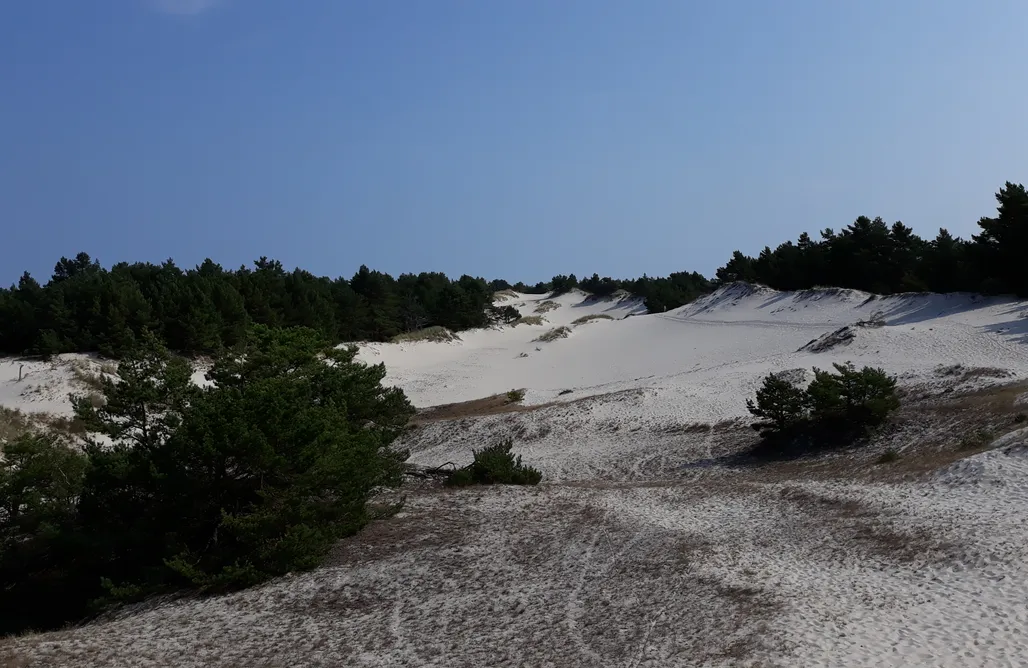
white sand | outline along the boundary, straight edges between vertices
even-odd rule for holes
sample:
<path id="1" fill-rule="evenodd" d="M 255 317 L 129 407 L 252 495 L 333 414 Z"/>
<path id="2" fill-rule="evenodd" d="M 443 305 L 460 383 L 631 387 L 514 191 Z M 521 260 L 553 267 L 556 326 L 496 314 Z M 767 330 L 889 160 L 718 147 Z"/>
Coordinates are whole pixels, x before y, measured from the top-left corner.
<path id="1" fill-rule="evenodd" d="M 27 413 L 46 413 L 58 416 L 68 416 L 72 414 L 69 394 L 87 394 L 93 390 L 84 379 L 103 375 L 102 363 L 96 356 L 80 354 L 64 354 L 47 361 L 17 358 L 0 358 L 0 406 L 21 410 Z"/>
<path id="2" fill-rule="evenodd" d="M 1028 303 L 963 295 L 910 295 L 873 299 L 854 291 L 787 293 L 733 286 L 678 310 L 646 316 L 637 300 L 588 300 L 580 292 L 559 297 L 560 308 L 544 313 L 547 324 L 462 333 L 458 343 L 365 344 L 361 359 L 387 363 L 387 381 L 403 387 L 419 407 L 471 400 L 524 387 L 527 402 L 546 408 L 425 425 L 406 441 L 415 463 L 461 462 L 490 438 L 514 434 L 518 452 L 544 472 L 547 483 L 538 488 L 411 493 L 403 514 L 345 543 L 329 566 L 231 596 L 173 604 L 72 630 L 10 640 L 5 649 L 38 665 L 581 666 L 1028 666 L 1028 430 L 1010 431 L 993 449 L 952 463 L 924 480 L 886 484 L 824 477 L 762 477 L 760 472 L 684 466 L 730 449 L 742 430 L 689 427 L 745 417 L 745 401 L 769 371 L 806 370 L 845 361 L 881 366 L 918 391 L 961 391 L 1028 379 Z M 0 404 L 56 412 L 69 382 L 61 366 L 33 368 L 40 394 L 12 381 L 10 361 L 0 364 Z M 809 342 L 849 325 L 854 338 L 824 352 L 797 352 Z M 532 341 L 558 325 L 572 327 L 572 336 L 544 344 Z M 523 295 L 505 301 L 530 316 L 542 297 Z M 878 310 L 886 317 L 884 328 L 854 327 Z M 933 439 L 960 438 L 939 424 L 924 426 Z M 601 313 L 616 318 L 572 325 L 581 316 Z"/>

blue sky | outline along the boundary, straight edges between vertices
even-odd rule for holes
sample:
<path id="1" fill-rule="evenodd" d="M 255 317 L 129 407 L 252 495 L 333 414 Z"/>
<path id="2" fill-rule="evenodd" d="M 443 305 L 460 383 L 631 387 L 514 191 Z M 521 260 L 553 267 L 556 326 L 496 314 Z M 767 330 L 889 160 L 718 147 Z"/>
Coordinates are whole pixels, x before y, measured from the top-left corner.
<path id="1" fill-rule="evenodd" d="M 0 3 L 0 283 L 9 284 L 25 269 L 47 279 L 57 258 L 84 250 L 104 262 L 174 260 L 190 267 L 207 257 L 233 267 L 266 255 L 320 274 L 350 276 L 361 263 L 392 273 L 431 270 L 534 281 L 569 272 L 629 277 L 692 269 L 710 275 L 737 248 L 751 254 L 807 231 L 843 227 L 861 214 L 902 220 L 929 237 L 942 225 L 965 238 L 994 207 L 993 194 L 1005 180 L 1028 180 L 1028 133 L 1025 129 L 1028 4 L 1020 0 L 865 0 L 839 3 L 820 0 L 374 0 L 37 0 Z"/>

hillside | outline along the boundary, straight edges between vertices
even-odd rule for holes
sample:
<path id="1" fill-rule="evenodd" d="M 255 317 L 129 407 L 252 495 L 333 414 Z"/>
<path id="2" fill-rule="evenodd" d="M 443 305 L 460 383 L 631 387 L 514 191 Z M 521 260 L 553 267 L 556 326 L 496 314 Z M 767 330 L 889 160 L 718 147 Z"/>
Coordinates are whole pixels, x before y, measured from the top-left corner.
<path id="1" fill-rule="evenodd" d="M 524 431 L 525 452 L 552 477 L 579 479 L 606 468 L 637 469 L 639 452 L 666 443 L 668 431 L 749 418 L 745 405 L 766 373 L 793 370 L 809 378 L 812 367 L 829 368 L 834 361 L 881 366 L 899 377 L 906 388 L 936 393 L 948 388 L 967 391 L 1028 378 L 1028 321 L 1022 315 L 1028 308 L 1025 302 L 963 294 L 944 295 L 914 294 L 878 297 L 851 290 L 780 292 L 737 283 L 668 313 L 635 317 L 636 302 L 595 299 L 576 292 L 556 299 L 562 307 L 546 313 L 546 325 L 465 333 L 459 343 L 364 346 L 362 358 L 387 364 L 387 381 L 402 386 L 418 407 L 468 402 L 467 413 L 477 412 L 475 401 L 514 388 L 525 388 L 526 403 L 541 406 L 538 410 L 478 419 L 455 428 L 452 422 L 425 426 L 410 442 L 413 460 L 427 465 L 466 459 L 482 440 L 514 428 Z M 542 332 L 593 314 L 609 314 L 621 319 L 574 326 L 569 338 L 542 344 L 533 340 Z M 851 336 L 833 346 L 808 345 L 843 329 Z M 548 298 L 523 295 L 520 303 L 530 312 Z M 884 327 L 858 326 L 876 315 L 884 318 Z M 684 462 L 696 454 L 678 450 L 678 458 Z"/>
<path id="2" fill-rule="evenodd" d="M 518 453 L 545 475 L 539 488 L 446 490 L 422 483 L 409 486 L 404 511 L 343 542 L 327 566 L 229 596 L 152 605 L 75 629 L 7 640 L 0 652 L 36 665 L 591 666 L 739 666 L 1015 665 L 1028 649 L 1022 630 L 1028 556 L 1025 414 L 1028 409 L 1028 302 L 967 294 L 873 296 L 854 290 L 779 291 L 734 283 L 681 308 L 647 316 L 640 301 L 622 293 L 601 299 L 576 290 L 557 297 L 507 293 L 502 302 L 546 321 L 463 331 L 455 341 L 363 344 L 360 358 L 387 364 L 387 382 L 401 386 L 420 409 L 415 428 L 403 441 L 416 465 L 468 462 L 472 450 L 497 437 L 514 436 Z M 767 372 L 784 372 L 801 383 L 813 368 L 848 361 L 882 367 L 899 377 L 905 404 L 888 428 L 864 449 L 836 451 L 814 459 L 753 465 L 736 456 L 754 440 L 744 403 Z M 66 356 L 49 367 L 26 364 L 27 377 L 16 382 L 17 362 L 4 360 L 0 404 L 61 413 L 60 395 L 75 382 L 76 358 Z M 525 389 L 525 402 L 512 405 L 499 396 L 513 388 Z M 875 463 L 886 449 L 899 453 L 895 463 Z"/>

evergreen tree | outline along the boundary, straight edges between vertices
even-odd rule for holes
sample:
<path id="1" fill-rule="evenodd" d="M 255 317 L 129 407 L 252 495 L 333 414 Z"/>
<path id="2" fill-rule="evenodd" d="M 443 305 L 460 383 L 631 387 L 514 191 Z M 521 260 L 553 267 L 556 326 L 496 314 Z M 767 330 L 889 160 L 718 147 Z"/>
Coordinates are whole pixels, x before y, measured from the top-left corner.
<path id="1" fill-rule="evenodd" d="M 978 247 L 978 260 L 983 269 L 982 274 L 988 277 L 981 288 L 988 292 L 1009 292 L 1028 297 L 1028 273 L 1024 269 L 1024 260 L 1028 253 L 1028 192 L 1023 185 L 1007 182 L 996 195 L 998 205 L 996 218 L 983 217 L 977 222 L 982 231 L 972 238 Z"/>
<path id="2" fill-rule="evenodd" d="M 88 602 L 96 593 L 97 581 L 82 577 L 77 565 L 85 547 L 76 528 L 76 505 L 83 486 L 86 458 L 55 434 L 29 434 L 3 444 L 4 455 L 0 460 L 0 609 L 13 613 L 0 616 L 0 634 L 26 629 L 55 627 L 70 619 L 80 618 L 88 612 Z"/>

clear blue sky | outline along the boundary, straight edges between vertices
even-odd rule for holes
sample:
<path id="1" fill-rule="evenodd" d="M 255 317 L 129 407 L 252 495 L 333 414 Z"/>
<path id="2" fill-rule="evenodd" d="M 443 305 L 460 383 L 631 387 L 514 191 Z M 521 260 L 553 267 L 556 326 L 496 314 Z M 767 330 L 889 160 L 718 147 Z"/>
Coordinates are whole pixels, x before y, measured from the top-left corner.
<path id="1" fill-rule="evenodd" d="M 1021 0 L 706 0 L 35 0 L 0 2 L 0 283 L 9 284 L 25 269 L 46 280 L 57 258 L 84 250 L 108 265 L 120 261 L 173 259 L 189 267 L 209 257 L 232 268 L 266 255 L 320 274 L 350 276 L 361 263 L 392 273 L 431 270 L 534 281 L 569 272 L 629 277 L 695 269 L 709 275 L 737 248 L 749 253 L 823 227 L 841 228 L 861 214 L 901 220 L 929 237 L 942 225 L 967 238 L 979 217 L 994 212 L 993 194 L 1005 180 L 1028 181 L 1028 4 Z"/>

